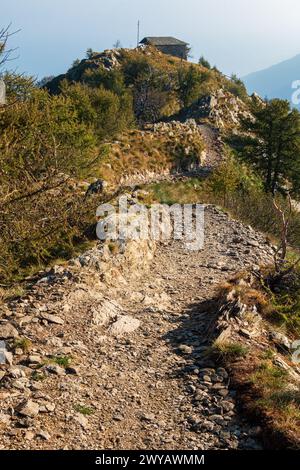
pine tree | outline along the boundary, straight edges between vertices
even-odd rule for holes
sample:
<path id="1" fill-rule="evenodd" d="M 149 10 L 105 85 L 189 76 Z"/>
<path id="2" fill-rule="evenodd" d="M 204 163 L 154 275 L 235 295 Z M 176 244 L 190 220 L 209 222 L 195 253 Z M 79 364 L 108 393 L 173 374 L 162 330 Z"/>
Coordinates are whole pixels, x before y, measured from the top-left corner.
<path id="1" fill-rule="evenodd" d="M 256 166 L 264 180 L 266 191 L 274 193 L 278 190 L 285 193 L 286 189 L 291 189 L 295 192 L 300 192 L 300 176 L 299 172 L 300 164 L 300 114 L 296 109 L 291 110 L 289 102 L 284 100 L 274 99 L 264 104 L 255 104 L 252 112 L 255 119 L 247 119 L 242 122 L 242 130 L 248 134 L 241 139 L 238 149 L 242 156 L 243 156 Z"/>
<path id="2" fill-rule="evenodd" d="M 199 64 L 208 69 L 211 69 L 211 66 L 208 60 L 205 59 L 204 56 L 201 56 L 198 62 Z"/>

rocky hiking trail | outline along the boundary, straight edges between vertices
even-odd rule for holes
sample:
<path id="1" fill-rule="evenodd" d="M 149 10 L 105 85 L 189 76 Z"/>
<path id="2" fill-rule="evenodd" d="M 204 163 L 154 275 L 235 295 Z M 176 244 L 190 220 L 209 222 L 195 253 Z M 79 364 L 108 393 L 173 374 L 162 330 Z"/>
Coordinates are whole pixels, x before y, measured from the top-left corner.
<path id="1" fill-rule="evenodd" d="M 222 154 L 223 154 L 222 150 L 223 146 L 222 140 L 218 130 L 214 128 L 210 125 L 203 123 L 199 125 L 199 129 L 201 133 L 203 140 L 204 140 L 207 153 L 206 158 L 206 166 L 210 171 L 217 167 L 220 163 L 222 159 Z"/>
<path id="2" fill-rule="evenodd" d="M 207 330 L 211 317 L 203 306 L 211 299 L 218 284 L 234 273 L 271 260 L 272 252 L 264 237 L 211 206 L 205 208 L 205 247 L 200 252 L 187 251 L 181 240 L 158 244 L 155 251 L 149 244 L 148 251 L 135 253 L 141 256 L 136 265 L 120 275 L 118 268 L 105 272 L 101 266 L 103 256 L 97 247 L 74 261 L 66 268 L 56 268 L 34 285 L 27 296 L 8 305 L 0 327 L 0 338 L 20 343 L 1 370 L 0 409 L 0 445 L 2 449 L 197 449 L 262 449 L 257 428 L 244 420 L 236 407 L 235 396 L 227 371 L 213 363 L 206 353 L 209 346 Z M 30 338 L 32 345 L 30 351 L 25 351 L 19 338 Z"/>

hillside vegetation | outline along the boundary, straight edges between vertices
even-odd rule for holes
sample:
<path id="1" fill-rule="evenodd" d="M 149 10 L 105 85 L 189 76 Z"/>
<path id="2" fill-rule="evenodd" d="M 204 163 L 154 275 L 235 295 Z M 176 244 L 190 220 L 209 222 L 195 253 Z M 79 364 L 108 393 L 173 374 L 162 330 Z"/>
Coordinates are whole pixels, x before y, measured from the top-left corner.
<path id="1" fill-rule="evenodd" d="M 64 91 L 66 82 L 70 85 L 76 83 L 94 88 L 100 87 L 109 90 L 119 97 L 127 93 L 132 97 L 135 117 L 139 123 L 156 121 L 175 114 L 184 108 L 188 107 L 200 98 L 217 91 L 221 88 L 247 101 L 248 97 L 244 85 L 235 77 L 228 79 L 215 68 L 208 68 L 200 64 L 193 64 L 174 57 L 168 56 L 151 47 L 143 49 L 128 50 L 124 49 L 108 51 L 101 53 L 89 51 L 87 57 L 81 61 L 76 61 L 66 74 L 57 77 L 45 85 L 50 92 L 56 94 Z"/>
<path id="2" fill-rule="evenodd" d="M 100 197 L 85 200 L 84 196 L 89 183 L 100 177 L 106 179 L 113 187 L 132 174 L 147 172 L 174 171 L 201 164 L 204 145 L 198 132 L 188 135 L 184 132 L 154 134 L 151 129 L 141 130 L 141 126 L 166 118 L 185 109 L 198 99 L 222 87 L 241 95 L 245 91 L 236 83 L 227 79 L 218 71 L 163 55 L 154 49 L 148 48 L 144 50 L 112 50 L 100 54 L 89 51 L 85 60 L 75 62 L 67 73 L 54 79 L 42 89 L 37 88 L 32 78 L 6 72 L 4 76 L 7 87 L 8 105 L 0 110 L 0 217 L 1 229 L 0 282 L 5 286 L 40 268 L 54 259 L 70 257 L 87 238 L 86 234 L 94 221 L 94 212 Z"/>
<path id="3" fill-rule="evenodd" d="M 273 192 L 279 188 L 283 194 L 290 183 L 298 191 L 297 169 L 299 164 L 295 157 L 299 144 L 296 131 L 300 121 L 297 112 L 290 113 L 287 104 L 268 105 L 256 97 L 248 97 L 243 84 L 237 77 L 227 78 L 202 58 L 199 64 L 194 64 L 163 54 L 151 47 L 133 50 L 117 49 L 100 53 L 88 51 L 86 59 L 75 62 L 66 74 L 56 77 L 41 88 L 36 87 L 32 78 L 6 72 L 8 106 L 2 108 L 0 114 L 0 189 L 1 252 L 0 259 L 0 282 L 5 286 L 39 269 L 53 260 L 70 258 L 91 236 L 95 209 L 101 200 L 99 193 L 86 199 L 85 194 L 90 184 L 100 178 L 107 182 L 109 192 L 141 175 L 152 176 L 192 170 L 206 164 L 204 157 L 212 151 L 207 148 L 197 124 L 204 123 L 224 134 L 237 156 L 245 161 L 245 167 L 249 166 L 261 188 L 265 177 L 264 148 L 279 148 L 288 141 L 291 145 L 273 159 L 273 152 L 269 154 L 273 173 L 271 187 Z M 266 184 L 258 201 L 254 190 L 252 203 L 254 218 L 258 213 L 257 224 L 265 225 L 264 209 L 270 185 Z M 227 187 L 236 184 L 226 172 L 213 189 L 224 206 L 228 207 Z M 247 205 L 248 193 L 244 191 L 242 183 L 231 204 L 233 208 Z M 275 131 L 270 134 L 265 120 L 270 114 L 267 106 L 273 106 L 272 122 L 276 122 Z M 219 148 L 218 159 L 226 157 Z M 256 115 L 257 127 L 252 123 Z"/>
<path id="4" fill-rule="evenodd" d="M 106 425 L 126 423 L 126 442 L 132 447 L 138 442 L 129 429 L 154 422 L 153 443 L 166 433 L 156 431 L 170 421 L 170 416 L 157 425 L 152 416 L 140 419 L 141 406 L 159 410 L 148 363 L 163 381 L 157 393 L 162 397 L 160 415 L 170 410 L 172 421 L 179 408 L 173 396 L 180 396 L 188 381 L 191 408 L 179 407 L 185 414 L 168 431 L 172 437 L 178 432 L 178 445 L 212 448 L 259 448 L 251 437 L 259 434 L 240 423 L 240 444 L 234 433 L 221 433 L 235 414 L 227 365 L 244 365 L 243 378 L 255 388 L 252 410 L 272 415 L 281 433 L 291 426 L 297 436 L 299 428 L 299 393 L 285 393 L 289 384 L 279 367 L 294 371 L 269 337 L 269 330 L 285 343 L 285 355 L 292 353 L 291 342 L 300 334 L 300 216 L 296 205 L 300 192 L 300 114 L 282 100 L 265 101 L 256 96 L 249 97 L 242 82 L 236 77 L 227 78 L 203 58 L 196 65 L 174 58 L 149 47 L 135 50 L 116 49 L 99 53 L 89 50 L 85 59 L 75 61 L 68 72 L 38 87 L 32 78 L 6 72 L 7 103 L 0 111 L 0 301 L 5 299 L 1 339 L 9 339 L 8 362 L 24 364 L 33 381 L 53 379 L 50 393 L 62 414 L 53 416 L 51 435 L 62 426 L 65 434 L 66 416 L 95 414 L 95 435 L 89 434 L 91 447 L 98 440 L 101 405 L 108 409 Z M 203 250 L 186 252 L 178 240 L 158 245 L 154 260 L 155 241 L 146 240 L 119 240 L 95 246 L 95 211 L 100 202 L 113 202 L 126 190 L 131 203 L 206 204 L 205 243 Z M 107 405 L 113 389 L 99 384 L 99 372 L 103 365 L 103 353 L 113 359 L 101 376 L 110 385 L 116 371 L 130 370 L 125 384 L 117 378 L 120 409 L 134 402 L 134 410 L 114 419 Z M 72 391 L 61 400 L 61 387 L 54 380 L 62 380 L 65 374 L 84 378 L 82 390 Z M 220 317 L 224 328 L 235 325 L 231 336 L 213 343 L 207 333 L 212 325 L 215 335 Z M 105 341 L 114 329 L 122 335 L 136 332 L 138 341 Z M 11 401 L 5 408 L 16 422 L 25 410 Z M 34 280 L 40 280 L 29 288 L 29 294 L 19 302 L 20 286 Z M 128 396 L 135 389 L 146 397 L 144 401 L 124 400 L 124 389 Z M 170 372 L 181 364 L 183 373 L 173 377 L 176 388 L 170 387 Z M 261 324 L 265 327 L 257 349 L 253 350 L 253 338 L 258 338 Z M 200 442 L 187 438 L 187 430 L 199 434 Z M 152 260 L 153 273 L 139 276 Z M 3 439 L 19 440 L 24 435 L 11 433 Z M 71 431 L 74 447 L 78 446 L 78 432 Z M 256 359 L 250 374 L 249 350 Z M 75 350 L 75 369 L 68 354 Z M 36 355 L 28 356 L 32 339 Z M 54 436 L 56 448 L 62 448 L 62 441 Z M 145 339 L 154 341 L 146 346 L 151 356 L 145 354 Z M 5 388 L 12 383 L 3 372 Z M 94 400 L 85 387 L 98 393 Z M 62 354 L 52 353 L 59 343 Z M 18 387 L 17 397 L 28 386 Z M 101 333 L 101 346 L 94 327 Z M 66 266 L 57 266 L 74 257 Z M 196 419 L 190 417 L 194 406 Z M 81 416 L 80 426 L 87 430 Z M 77 368 L 84 357 L 84 367 Z M 43 271 L 53 264 L 55 269 Z M 38 404 L 35 417 L 41 412 Z M 227 309 L 219 310 L 221 302 Z M 85 350 L 77 349 L 80 342 Z"/>

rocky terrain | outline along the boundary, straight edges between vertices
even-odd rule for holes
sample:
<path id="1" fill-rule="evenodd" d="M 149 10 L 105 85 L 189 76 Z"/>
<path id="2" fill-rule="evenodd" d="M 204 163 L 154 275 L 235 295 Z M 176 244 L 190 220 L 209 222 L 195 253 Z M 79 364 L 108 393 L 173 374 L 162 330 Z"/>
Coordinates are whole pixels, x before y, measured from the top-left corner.
<path id="1" fill-rule="evenodd" d="M 111 249 L 97 247 L 69 264 L 66 268 L 60 267 L 49 272 L 34 285 L 27 296 L 6 306 L 2 314 L 0 338 L 6 345 L 6 365 L 1 366 L 1 388 L 0 441 L 2 449 L 95 449 L 99 448 L 120 449 L 261 449 L 260 429 L 244 421 L 236 407 L 235 394 L 227 371 L 217 366 L 206 354 L 209 343 L 207 333 L 212 316 L 205 308 L 205 301 L 211 298 L 218 284 L 233 273 L 269 261 L 271 256 L 271 249 L 263 236 L 233 220 L 212 206 L 207 206 L 205 213 L 206 234 L 204 250 L 190 253 L 180 241 L 172 241 L 161 244 L 130 242 L 113 254 Z"/>
<path id="2" fill-rule="evenodd" d="M 24 296 L 0 305 L 0 449 L 180 449 L 193 450 L 228 449 L 262 449 L 265 445 L 264 433 L 257 423 L 246 418 L 240 409 L 238 391 L 229 368 L 221 366 L 211 353 L 212 341 L 221 336 L 243 342 L 251 348 L 256 339 L 260 350 L 268 349 L 269 339 L 265 330 L 257 337 L 261 319 L 253 308 L 251 325 L 240 300 L 230 296 L 234 289 L 217 304 L 212 302 L 219 285 L 240 271 L 256 271 L 273 260 L 273 250 L 265 236 L 235 220 L 214 206 L 206 205 L 205 210 L 205 244 L 201 251 L 188 251 L 183 241 L 155 242 L 151 240 L 101 243 L 64 266 L 57 266 L 39 275 Z M 165 180 L 208 174 L 221 163 L 223 145 L 220 133 L 237 125 L 241 116 L 250 117 L 246 104 L 227 91 L 221 90 L 206 96 L 189 108 L 183 122 L 171 120 L 147 125 L 111 143 L 112 153 L 100 179 L 84 188 L 87 197 L 92 193 L 103 193 L 109 184 L 115 189 Z M 67 78 L 75 81 L 81 78 L 72 75 L 100 65 L 109 70 L 120 66 L 120 53 L 105 51 L 81 62 L 67 73 Z M 138 190 L 131 189 L 130 203 L 138 203 Z M 63 76 L 52 81 L 53 94 Z M 288 366 L 279 355 L 276 359 L 283 368 Z M 120 173 L 117 179 L 113 162 L 118 163 Z M 153 149 L 155 138 L 160 145 Z"/>
<path id="3" fill-rule="evenodd" d="M 209 95 L 203 97 L 191 105 L 188 109 L 184 111 L 184 119 L 194 119 L 197 121 L 202 121 L 206 119 L 212 124 L 213 124 L 222 131 L 234 130 L 239 125 L 241 118 L 251 118 L 251 114 L 248 107 L 242 100 L 231 93 L 221 88 Z M 257 95 L 253 95 L 252 100 L 260 99 Z"/>

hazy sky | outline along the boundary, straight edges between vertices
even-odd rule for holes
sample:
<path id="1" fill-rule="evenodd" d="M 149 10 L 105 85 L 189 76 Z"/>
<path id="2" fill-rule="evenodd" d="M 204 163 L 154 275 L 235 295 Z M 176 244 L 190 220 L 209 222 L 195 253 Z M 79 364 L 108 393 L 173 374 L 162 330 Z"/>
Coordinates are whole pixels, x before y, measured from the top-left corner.
<path id="1" fill-rule="evenodd" d="M 11 39 L 10 44 L 19 47 L 18 58 L 13 64 L 18 70 L 39 76 L 52 75 L 64 72 L 77 57 L 82 58 L 89 47 L 99 51 L 112 47 L 118 38 L 124 47 L 135 46 L 136 38 L 137 20 L 141 19 L 141 38 L 147 35 L 175 36 L 190 43 L 195 61 L 202 54 L 214 65 L 227 74 L 234 72 L 241 76 L 266 67 L 300 53 L 300 0 L 7 0 L 1 6 L 1 27 L 12 22 L 12 29 L 22 29 L 19 33 Z"/>

